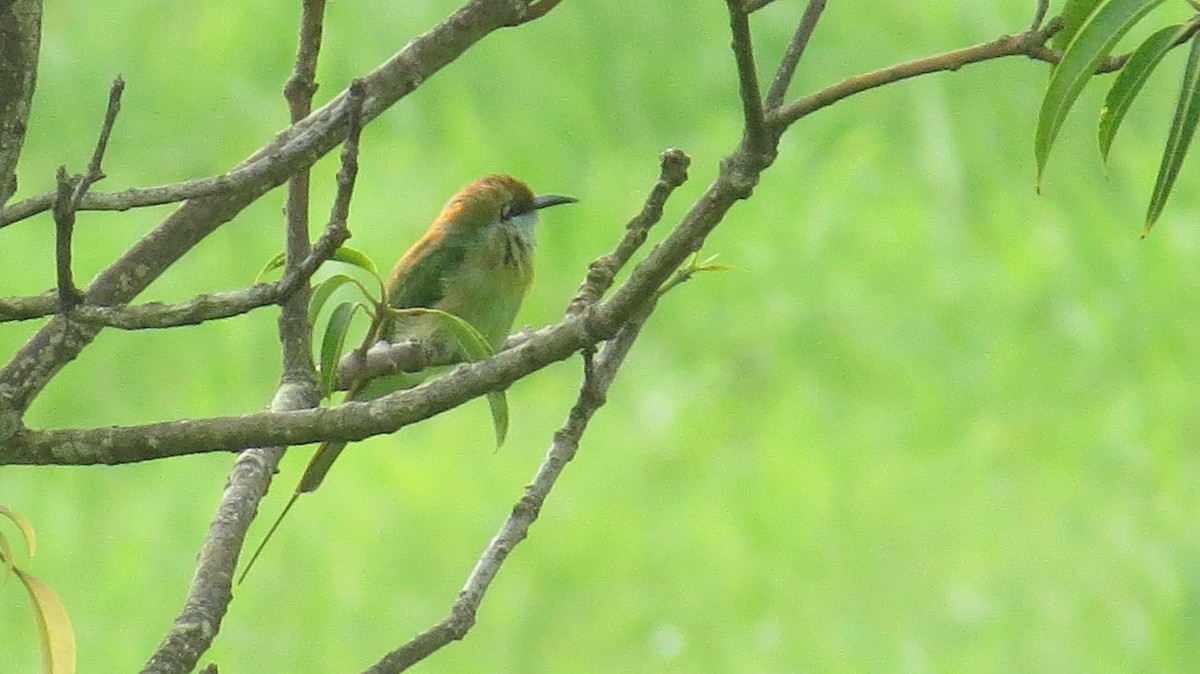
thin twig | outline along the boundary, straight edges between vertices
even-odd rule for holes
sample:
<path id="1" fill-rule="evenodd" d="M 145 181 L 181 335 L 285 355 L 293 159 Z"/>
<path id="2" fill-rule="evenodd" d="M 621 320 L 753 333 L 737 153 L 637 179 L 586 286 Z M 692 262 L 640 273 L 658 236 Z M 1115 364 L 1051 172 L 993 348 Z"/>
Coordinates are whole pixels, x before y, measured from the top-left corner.
<path id="1" fill-rule="evenodd" d="M 83 183 L 81 178 L 68 176 L 65 166 L 59 166 L 56 177 L 57 193 L 54 210 L 55 230 L 55 252 L 57 299 L 57 312 L 65 314 L 82 301 L 83 295 L 76 286 L 73 279 L 72 264 L 72 242 L 75 219 L 75 213 L 72 207 L 72 198 L 76 185 Z"/>
<path id="2" fill-rule="evenodd" d="M 579 394 L 564 424 L 554 435 L 553 441 L 531 482 L 481 554 L 456 598 L 447 617 L 388 654 L 367 670 L 365 674 L 393 674 L 404 671 L 453 641 L 462 639 L 474 624 L 477 611 L 492 583 L 512 550 L 526 538 L 531 527 L 538 517 L 549 494 L 568 463 L 575 457 L 582 437 L 592 416 L 607 401 L 607 392 L 654 305 L 652 301 L 620 329 L 593 360 L 589 351 L 584 354 L 584 378 Z"/>
<path id="3" fill-rule="evenodd" d="M 358 163 L 359 145 L 362 127 L 362 107 L 367 95 L 365 82 L 361 79 L 354 79 L 349 89 L 348 133 L 340 157 L 340 168 L 336 176 L 337 191 L 330 215 L 328 227 L 331 231 L 338 230 L 346 230 L 350 204 L 358 171 Z"/>
<path id="4" fill-rule="evenodd" d="M 292 72 L 284 87 L 283 92 L 292 125 L 296 125 L 311 114 L 313 96 L 318 88 L 315 76 L 322 38 L 325 0 L 303 0 L 297 49 Z M 279 330 L 283 359 L 284 378 L 316 384 L 315 369 L 312 358 L 311 329 L 307 313 L 309 289 L 306 284 L 281 303 L 282 312 L 279 317 Z M 294 271 L 310 253 L 309 213 L 310 207 L 310 170 L 304 167 L 288 178 L 285 212 L 286 223 L 285 272 Z M 347 119 L 354 118 L 356 125 L 361 111 L 361 97 L 348 101 Z"/>
<path id="5" fill-rule="evenodd" d="M 261 307 L 281 303 L 306 284 L 313 274 L 349 236 L 349 231 L 342 227 L 327 226 L 307 257 L 293 270 L 286 271 L 278 283 L 260 284 L 241 290 L 201 294 L 181 302 L 168 304 L 153 302 L 137 305 L 117 305 L 113 306 L 79 305 L 70 310 L 69 318 L 75 322 L 128 330 L 161 329 L 200 324 L 207 321 L 234 317 Z M 0 298 L 0 323 L 38 318 L 54 314 L 58 307 L 57 294 L 53 291 L 30 297 Z"/>
<path id="6" fill-rule="evenodd" d="M 1038 30 L 1041 26 L 1048 12 L 1049 6 L 1049 0 L 1037 0 L 1037 4 L 1034 17 L 1030 25 L 1030 30 Z"/>
<path id="7" fill-rule="evenodd" d="M 767 141 L 764 120 L 763 103 L 759 86 L 748 15 L 741 5 L 741 0 L 726 0 L 729 13 L 732 38 L 732 46 L 736 60 L 740 94 L 744 118 L 744 133 L 749 145 L 760 150 Z"/>
<path id="8" fill-rule="evenodd" d="M 92 157 L 85 175 L 76 187 L 72 199 L 72 211 L 77 210 L 84 194 L 90 189 L 91 185 L 105 177 L 102 167 L 102 163 L 116 118 L 120 108 L 120 103 L 125 84 L 123 78 L 118 75 L 111 84 L 106 112 L 99 138 Z"/>
<path id="9" fill-rule="evenodd" d="M 811 37 L 825 6 L 825 0 L 810 0 L 776 72 L 765 99 L 765 109 L 770 110 L 775 109 L 783 103 L 786 92 L 794 77 L 795 71 Z"/>
<path id="10" fill-rule="evenodd" d="M 226 174 L 159 186 L 130 188 L 116 192 L 89 192 L 82 197 L 77 210 L 125 211 L 130 209 L 172 203 L 239 190 L 262 179 L 273 167 L 274 163 L 264 157 L 243 165 Z M 55 192 L 51 191 L 21 200 L 0 210 L 0 228 L 23 220 L 51 209 L 54 204 Z"/>
<path id="11" fill-rule="evenodd" d="M 1004 57 L 1021 55 L 1033 58 L 1041 58 L 1047 50 L 1042 46 L 1052 33 L 1053 23 L 1046 28 L 1003 37 L 993 41 L 928 57 L 854 76 L 773 110 L 768 115 L 768 125 L 778 132 L 806 115 L 863 91 L 913 77 L 943 71 L 953 71 L 970 64 L 988 61 Z"/>
<path id="12" fill-rule="evenodd" d="M 72 268 L 72 243 L 76 210 L 84 195 L 94 183 L 104 178 L 102 162 L 115 121 L 120 108 L 120 101 L 124 86 L 124 80 L 118 75 L 111 85 L 107 108 L 97 143 L 85 174 L 81 176 L 68 176 L 65 166 L 59 166 L 56 177 L 57 187 L 54 202 L 54 212 L 56 240 L 56 270 L 59 312 L 65 314 L 83 300 L 83 294 L 74 284 Z"/>
<path id="13" fill-rule="evenodd" d="M 613 251 L 593 261 L 589 266 L 586 277 L 567 309 L 567 316 L 577 315 L 600 299 L 611 286 L 615 276 L 645 241 L 649 230 L 661 219 L 665 203 L 675 189 L 687 181 L 690 159 L 682 150 L 671 148 L 660 154 L 660 175 L 650 192 L 640 212 L 626 224 L 624 235 Z"/>

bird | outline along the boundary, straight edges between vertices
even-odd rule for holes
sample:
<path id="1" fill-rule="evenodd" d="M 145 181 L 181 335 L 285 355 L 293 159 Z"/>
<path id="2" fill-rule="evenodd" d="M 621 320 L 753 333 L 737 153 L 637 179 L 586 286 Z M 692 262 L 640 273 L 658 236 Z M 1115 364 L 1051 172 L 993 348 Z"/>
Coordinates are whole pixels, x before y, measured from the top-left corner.
<path id="1" fill-rule="evenodd" d="M 453 195 L 423 235 L 399 258 L 386 283 L 386 300 L 393 309 L 429 308 L 449 313 L 471 324 L 496 351 L 509 333 L 533 278 L 533 256 L 536 242 L 535 229 L 540 209 L 579 201 L 574 197 L 552 194 L 535 196 L 526 184 L 508 175 L 490 174 L 471 181 Z M 343 441 L 324 441 L 318 446 L 293 494 L 244 568 L 238 583 L 243 581 L 265 546 L 300 495 L 316 490 L 347 443 Z M 465 360 L 455 341 L 436 316 L 416 314 L 394 318 L 382 333 L 389 343 L 412 340 L 446 344 L 453 359 Z M 400 373 L 352 383 L 347 393 L 346 401 L 368 401 L 398 389 L 415 386 L 423 377 Z"/>

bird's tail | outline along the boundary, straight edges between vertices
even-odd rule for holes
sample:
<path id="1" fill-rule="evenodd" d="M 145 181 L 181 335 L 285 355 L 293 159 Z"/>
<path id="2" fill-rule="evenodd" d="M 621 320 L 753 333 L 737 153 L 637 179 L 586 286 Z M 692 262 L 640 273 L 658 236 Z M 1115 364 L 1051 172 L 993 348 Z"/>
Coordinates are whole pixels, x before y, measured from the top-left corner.
<path id="1" fill-rule="evenodd" d="M 334 461 L 348 443 L 344 441 L 328 441 L 320 444 L 310 461 L 296 489 L 246 564 L 238 580 L 239 585 L 243 581 L 269 541 L 301 494 L 307 493 L 315 490 L 321 483 Z"/>

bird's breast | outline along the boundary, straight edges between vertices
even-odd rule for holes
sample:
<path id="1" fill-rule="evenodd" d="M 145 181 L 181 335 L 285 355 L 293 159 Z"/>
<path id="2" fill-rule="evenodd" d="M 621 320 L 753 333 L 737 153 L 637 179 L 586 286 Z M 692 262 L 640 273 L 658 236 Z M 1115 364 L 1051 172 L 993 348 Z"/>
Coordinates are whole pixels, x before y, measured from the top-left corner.
<path id="1" fill-rule="evenodd" d="M 517 229 L 505 227 L 493 227 L 476 245 L 470 246 L 462 262 L 454 273 L 445 279 L 445 292 L 438 308 L 458 316 L 470 323 L 496 348 L 509 333 L 523 298 L 532 282 L 533 245 Z"/>

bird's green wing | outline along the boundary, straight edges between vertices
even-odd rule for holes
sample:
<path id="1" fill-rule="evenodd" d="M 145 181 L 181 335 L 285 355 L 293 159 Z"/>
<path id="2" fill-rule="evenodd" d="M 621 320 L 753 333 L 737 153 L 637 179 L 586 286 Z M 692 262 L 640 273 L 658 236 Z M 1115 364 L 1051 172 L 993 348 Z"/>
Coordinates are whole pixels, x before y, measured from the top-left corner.
<path id="1" fill-rule="evenodd" d="M 467 250 L 465 242 L 456 241 L 442 231 L 431 231 L 405 253 L 391 275 L 388 286 L 388 301 L 391 306 L 399 309 L 420 307 L 433 308 L 445 293 L 445 279 L 453 275 L 465 258 Z"/>

